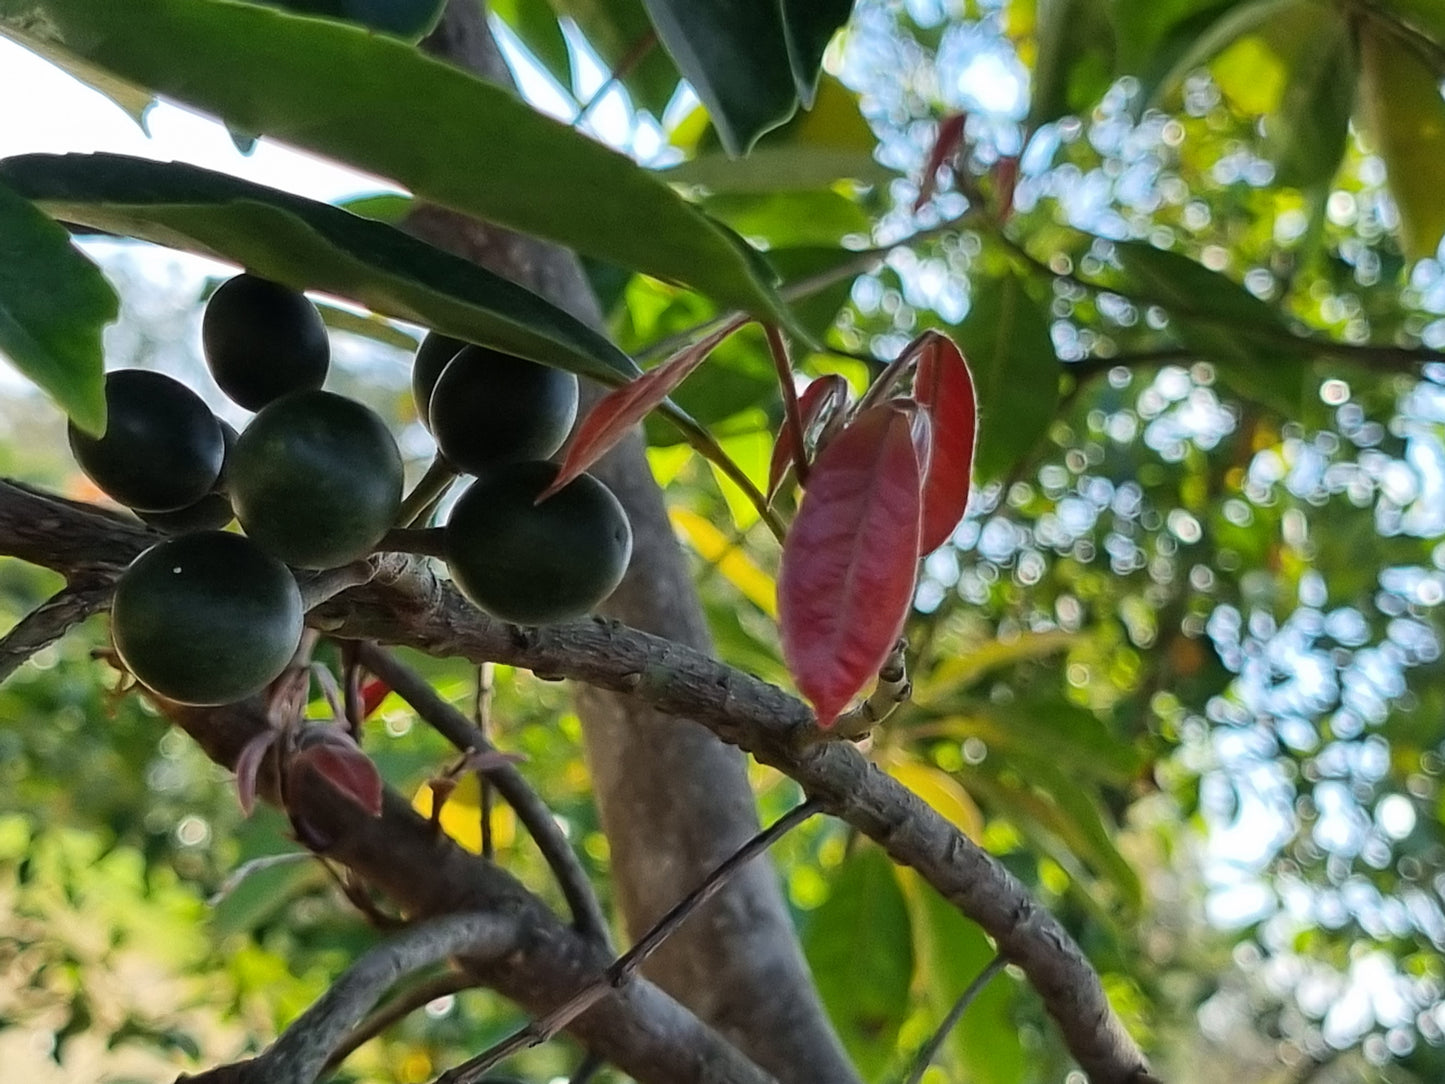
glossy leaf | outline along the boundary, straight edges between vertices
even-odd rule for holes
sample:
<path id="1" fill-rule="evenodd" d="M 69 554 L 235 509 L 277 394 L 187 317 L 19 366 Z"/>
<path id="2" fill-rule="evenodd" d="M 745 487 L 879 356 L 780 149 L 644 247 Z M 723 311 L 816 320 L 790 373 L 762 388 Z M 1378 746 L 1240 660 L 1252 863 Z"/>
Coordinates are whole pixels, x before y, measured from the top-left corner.
<path id="1" fill-rule="evenodd" d="M 398 35 L 416 41 L 434 27 L 446 0 L 250 0 L 256 2 L 287 9 L 299 14 L 349 21 L 376 31 Z"/>
<path id="2" fill-rule="evenodd" d="M 16 368 L 52 397 L 83 431 L 96 435 L 103 433 L 106 420 L 102 332 L 118 313 L 118 296 L 96 266 L 73 245 L 67 231 L 17 192 L 0 182 L 0 351 Z"/>
<path id="3" fill-rule="evenodd" d="M 1009 274 L 976 284 L 970 308 L 963 324 L 949 330 L 968 358 L 978 402 L 978 437 L 974 460 L 975 476 L 983 482 L 1004 476 L 1018 460 L 1031 451 L 1044 434 L 1057 406 L 1060 364 L 1054 351 L 1048 315 L 1028 296 L 1017 276 Z"/>
<path id="4" fill-rule="evenodd" d="M 727 332 L 713 335 L 681 351 L 672 358 L 604 396 L 576 426 L 557 477 L 538 498 L 538 502 L 557 492 L 583 473 L 624 437 L 630 429 L 664 401 L 677 386 L 706 359 L 711 350 Z"/>
<path id="5" fill-rule="evenodd" d="M 826 48 L 834 34 L 848 20 L 854 0 L 779 0 L 788 55 L 799 98 L 805 108 L 812 107 Z"/>
<path id="6" fill-rule="evenodd" d="M 865 410 L 828 444 L 811 468 L 808 489 L 785 540 L 779 578 L 779 606 L 783 653 L 794 682 L 815 708 L 819 724 L 827 728 L 879 670 L 896 641 L 908 612 L 917 573 L 917 549 L 921 512 L 921 478 L 910 413 L 890 402 Z"/>
<path id="7" fill-rule="evenodd" d="M 785 414 L 773 451 L 770 464 L 767 491 L 770 498 L 774 495 L 787 471 L 807 450 L 807 435 L 834 416 L 847 403 L 848 385 L 844 378 L 836 374 L 828 374 L 812 381 L 799 395 L 799 412 L 804 432 L 800 436 L 793 428 L 791 416 Z"/>
<path id="8" fill-rule="evenodd" d="M 866 844 L 852 853 L 832 876 L 829 899 L 809 915 L 803 936 L 804 949 L 823 1002 L 850 1056 L 868 1079 L 877 1079 L 890 1062 L 899 1031 L 907 1017 L 915 964 L 910 914 L 891 861 L 881 849 Z"/>
<path id="9" fill-rule="evenodd" d="M 930 418 L 930 447 L 924 487 L 920 553 L 930 553 L 948 539 L 964 515 L 972 485 L 972 469 L 978 425 L 977 396 L 967 362 L 955 344 L 939 332 L 927 332 L 907 348 L 918 359 L 913 396 Z"/>
<path id="10" fill-rule="evenodd" d="M 1362 89 L 1363 117 L 1372 143 L 1385 163 L 1388 183 L 1399 211 L 1402 245 L 1411 258 L 1434 256 L 1445 233 L 1445 104 L 1440 91 L 1440 76 L 1418 55 L 1367 19 L 1361 27 L 1360 42 L 1364 72 Z"/>
<path id="11" fill-rule="evenodd" d="M 523 288 L 386 225 L 317 202 L 193 166 L 112 155 L 28 155 L 0 161 L 0 179 L 66 221 L 238 263 L 253 272 L 299 289 L 312 289 L 349 298 L 387 316 L 409 320 L 471 342 L 475 341 L 615 384 L 636 370 L 628 358 L 580 321 Z"/>
<path id="12" fill-rule="evenodd" d="M 348 24 L 295 16 L 266 7 L 215 0 L 41 0 L 49 42 L 120 78 L 220 117 L 243 129 L 294 144 L 398 181 L 421 198 L 670 280 L 687 282 L 731 305 L 776 319 L 780 313 L 762 264 L 742 241 L 704 216 L 632 160 L 539 113 L 513 93 L 424 54 L 405 42 Z M 0 24 L 27 42 L 40 35 L 26 14 L 8 15 L 0 7 Z M 257 80 L 252 66 L 234 63 L 237 55 L 266 57 L 266 77 Z M 596 214 L 596 193 L 608 194 L 608 214 Z"/>

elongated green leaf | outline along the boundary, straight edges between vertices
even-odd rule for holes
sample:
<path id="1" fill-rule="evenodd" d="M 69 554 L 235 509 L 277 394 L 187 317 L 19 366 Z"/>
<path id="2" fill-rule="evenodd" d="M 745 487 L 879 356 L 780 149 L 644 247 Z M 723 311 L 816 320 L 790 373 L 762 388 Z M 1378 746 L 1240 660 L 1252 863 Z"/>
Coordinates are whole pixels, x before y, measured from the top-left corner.
<path id="1" fill-rule="evenodd" d="M 738 156 L 746 153 L 763 133 L 783 123 L 796 112 L 799 102 L 778 0 L 643 0 L 659 38 L 708 109 L 727 152 Z"/>
<path id="2" fill-rule="evenodd" d="M 1108 86 L 1114 66 L 1114 35 L 1105 0 L 1037 0 L 1036 30 L 1038 43 L 1027 127 L 1029 131 L 1069 113 L 1084 111 L 1095 102 Z"/>
<path id="3" fill-rule="evenodd" d="M 102 329 L 118 315 L 118 301 L 113 289 L 95 265 L 77 250 L 62 227 L 6 185 L 0 183 L 0 349 L 18 369 L 54 398 L 80 428 L 98 436 L 105 428 L 105 413 Z"/>
<path id="4" fill-rule="evenodd" d="M 193 166 L 112 155 L 29 155 L 0 162 L 0 179 L 62 220 L 235 262 L 254 272 L 299 289 L 312 289 L 347 297 L 385 315 L 416 322 L 454 336 L 615 383 L 637 372 L 628 358 L 590 328 L 525 289 L 383 224 L 330 206 Z"/>
<path id="5" fill-rule="evenodd" d="M 908 996 L 914 973 L 914 956 L 910 914 L 891 861 L 881 849 L 866 845 L 852 854 L 834 875 L 828 900 L 810 915 L 804 934 L 804 948 L 824 1002 L 849 1054 L 866 1077 L 876 1079 L 889 1062 L 899 1031 L 908 1014 Z"/>
<path id="6" fill-rule="evenodd" d="M 1058 399 L 1060 365 L 1052 343 L 1047 316 L 1026 293 L 1017 275 L 1008 274 L 977 284 L 965 322 L 949 332 L 962 347 L 972 373 L 978 397 L 979 434 L 974 463 L 975 476 L 980 483 L 1000 477 L 1035 446 L 1052 419 Z"/>
<path id="7" fill-rule="evenodd" d="M 909 893 L 919 945 L 919 958 L 933 1012 L 941 1017 L 993 959 L 996 951 L 982 931 L 929 886 L 914 878 L 915 891 Z M 970 1084 L 1015 1084 L 1024 1078 L 1025 1052 L 1014 1010 L 1017 996 L 1015 983 L 1005 974 L 998 974 L 976 995 L 950 1037 L 951 1050 Z"/>
<path id="8" fill-rule="evenodd" d="M 9 0 L 0 10 L 0 23 L 38 33 L 24 15 L 12 18 L 10 4 L 38 5 L 57 44 L 115 75 L 219 116 L 249 132 L 275 137 L 395 179 L 421 197 L 666 279 L 687 282 L 729 304 L 775 319 L 780 311 L 762 265 L 746 245 L 684 201 L 634 162 L 533 111 L 515 95 L 423 54 L 403 42 L 352 25 L 296 16 L 257 5 L 220 0 Z M 265 78 L 256 76 L 255 57 L 265 57 Z M 608 213 L 598 214 L 598 199 L 605 194 Z"/>
<path id="9" fill-rule="evenodd" d="M 870 218 L 858 203 L 831 189 L 760 194 L 722 194 L 706 199 L 703 204 L 710 213 L 746 237 L 764 239 L 770 248 L 782 246 L 816 246 L 836 244 L 851 236 L 867 240 L 871 224 Z"/>
<path id="10" fill-rule="evenodd" d="M 854 0 L 780 0 L 783 24 L 789 59 L 800 100 L 805 107 L 811 107 L 825 50 L 834 33 L 847 21 Z"/>
<path id="11" fill-rule="evenodd" d="M 491 13 L 502 20 L 543 68 L 564 87 L 570 85 L 570 54 L 555 12 L 546 0 L 490 0 L 488 7 Z"/>
<path id="12" fill-rule="evenodd" d="M 556 14 L 570 19 L 578 28 L 612 74 L 626 89 L 636 104 L 660 118 L 678 86 L 680 75 L 670 56 L 657 42 L 657 37 L 641 0 L 548 0 Z"/>
<path id="13" fill-rule="evenodd" d="M 1434 255 L 1445 233 L 1445 104 L 1440 91 L 1440 75 L 1421 57 L 1366 19 L 1361 29 L 1360 41 L 1365 77 L 1362 88 L 1363 114 L 1371 139 L 1386 164 L 1388 183 L 1399 211 L 1403 247 L 1412 259 Z"/>
<path id="14" fill-rule="evenodd" d="M 251 0 L 291 10 L 297 13 L 350 21 L 377 31 L 394 34 L 412 40 L 418 40 L 435 26 L 446 0 Z"/>
<path id="15" fill-rule="evenodd" d="M 1344 153 L 1359 74 L 1359 64 L 1352 31 L 1345 15 L 1336 9 L 1303 0 L 1294 8 L 1271 23 L 1271 35 L 1282 39 L 1281 52 L 1287 59 L 1286 84 L 1278 112 L 1265 120 L 1265 153 L 1275 162 L 1278 183 L 1300 187 L 1327 184 L 1333 179 Z"/>
<path id="16" fill-rule="evenodd" d="M 155 101 L 154 94 L 116 77 L 103 69 L 88 63 L 52 42 L 33 36 L 26 35 L 0 22 L 0 37 L 12 40 L 57 66 L 112 101 L 131 117 L 142 130 L 146 130 L 146 114 Z M 0 17 L 6 17 L 5 3 L 0 1 Z M 8 0 L 13 4 L 19 0 Z"/>
<path id="17" fill-rule="evenodd" d="M 1186 47 L 1180 50 L 1174 66 L 1158 83 L 1157 96 L 1162 97 L 1176 92 L 1189 74 L 1206 64 L 1240 39 L 1258 30 L 1276 16 L 1287 12 L 1295 6 L 1298 0 L 1244 0 L 1216 9 L 1206 9 L 1198 21 L 1187 24 L 1189 34 Z M 1262 84 L 1267 81 L 1256 78 L 1256 83 Z M 1256 111 L 1265 112 L 1265 106 Z"/>
<path id="18" fill-rule="evenodd" d="M 1276 309 L 1223 274 L 1211 270 L 1181 254 L 1137 242 L 1116 244 L 1117 259 L 1135 284 L 1137 295 L 1168 311 L 1173 329 L 1185 346 L 1219 365 L 1224 376 L 1239 393 L 1278 410 L 1293 414 L 1298 409 L 1309 373 L 1310 343 L 1294 334 Z"/>
<path id="19" fill-rule="evenodd" d="M 861 112 L 856 94 L 831 76 L 821 79 L 813 107 L 760 139 L 745 158 L 733 158 L 723 152 L 711 125 L 698 125 L 696 142 L 674 138 L 680 148 L 695 155 L 688 161 L 661 174 L 674 183 L 703 186 L 714 192 L 757 193 L 819 188 L 847 179 L 870 185 L 884 184 L 896 174 L 874 158 L 878 139 Z"/>

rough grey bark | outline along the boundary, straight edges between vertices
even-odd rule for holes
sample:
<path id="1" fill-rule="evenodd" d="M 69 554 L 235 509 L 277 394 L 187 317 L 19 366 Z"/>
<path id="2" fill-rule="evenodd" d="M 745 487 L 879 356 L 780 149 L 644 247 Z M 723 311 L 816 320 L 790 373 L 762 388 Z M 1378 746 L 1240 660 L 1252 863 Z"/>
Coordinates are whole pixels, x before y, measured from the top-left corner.
<path id="1" fill-rule="evenodd" d="M 1001 954 L 1020 967 L 1055 1020 L 1071 1053 L 1096 1084 L 1157 1084 L 1147 1061 L 1114 1015 L 1095 971 L 1069 934 L 996 860 L 846 742 L 821 741 L 808 706 L 777 688 L 680 644 L 601 618 L 530 630 L 498 622 L 477 611 L 420 561 L 392 553 L 375 559 L 372 581 L 335 596 L 308 615 L 311 625 L 341 636 L 408 645 L 432 654 L 503 663 L 624 693 L 664 711 L 697 720 L 726 742 L 736 745 L 793 778 L 828 810 L 886 848 L 895 861 L 913 868 L 960 911 L 993 937 Z M 110 580 L 158 535 L 94 508 L 0 480 L 0 551 L 89 583 Z M 428 881 L 428 915 L 453 910 L 486 910 L 485 902 L 458 888 L 480 873 L 448 870 L 430 852 L 436 841 L 420 839 L 403 824 L 390 836 L 378 828 L 365 847 L 336 857 L 404 901 L 420 889 L 412 880 Z M 220 710 L 210 737 L 230 746 L 207 750 L 222 763 L 231 763 L 247 733 L 226 723 Z M 506 974 L 491 985 L 532 1005 L 507 985 Z"/>
<path id="2" fill-rule="evenodd" d="M 614 884 L 629 932 L 635 938 L 760 828 L 743 755 L 697 725 L 615 692 L 581 686 L 577 699 L 602 824 L 609 841 Z M 756 862 L 746 869 L 648 962 L 645 973 L 787 1084 L 844 1084 L 858 1079 L 821 1008 L 770 862 Z M 609 615 L 708 654 L 713 650 L 705 619 L 639 438 L 628 440 L 595 470 L 628 509 L 636 542 L 630 572 L 605 608 Z M 596 327 L 603 321 L 576 257 L 551 245 L 465 220 L 448 211 L 427 208 L 409 219 L 411 231 L 526 285 Z M 427 48 L 493 79 L 509 78 L 474 0 L 452 0 Z"/>

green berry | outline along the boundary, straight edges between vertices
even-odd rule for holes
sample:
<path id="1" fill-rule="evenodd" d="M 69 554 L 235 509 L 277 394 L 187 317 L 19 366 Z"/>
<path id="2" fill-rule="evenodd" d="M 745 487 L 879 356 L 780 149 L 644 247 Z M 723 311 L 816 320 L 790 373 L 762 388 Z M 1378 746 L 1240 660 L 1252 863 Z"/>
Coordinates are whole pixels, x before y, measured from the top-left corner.
<path id="1" fill-rule="evenodd" d="M 240 274 L 220 286 L 207 302 L 202 323 L 203 352 L 214 379 L 227 396 L 246 409 L 256 411 L 291 391 L 321 388 L 329 367 L 330 348 L 326 328 L 315 306 L 301 293 L 283 285 L 249 274 Z"/>

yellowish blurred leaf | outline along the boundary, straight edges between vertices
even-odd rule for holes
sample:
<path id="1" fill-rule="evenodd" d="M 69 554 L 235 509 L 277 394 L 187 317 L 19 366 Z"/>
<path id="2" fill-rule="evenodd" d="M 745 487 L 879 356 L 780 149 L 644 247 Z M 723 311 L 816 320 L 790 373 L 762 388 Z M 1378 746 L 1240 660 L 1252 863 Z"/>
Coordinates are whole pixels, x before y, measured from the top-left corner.
<path id="1" fill-rule="evenodd" d="M 468 772 L 461 778 L 441 809 L 440 824 L 443 831 L 463 848 L 475 854 L 481 854 L 480 786 L 476 773 Z M 494 801 L 491 813 L 493 843 L 497 850 L 506 850 L 515 843 L 516 831 L 515 816 L 510 807 L 499 801 Z M 421 816 L 432 817 L 433 793 L 430 785 L 424 782 L 413 797 L 413 807 Z"/>
<path id="2" fill-rule="evenodd" d="M 728 537 L 706 518 L 686 509 L 674 508 L 669 513 L 674 526 L 699 556 L 717 568 L 720 574 L 744 596 L 770 617 L 776 617 L 776 585 L 772 577 L 756 565 L 734 540 Z"/>

